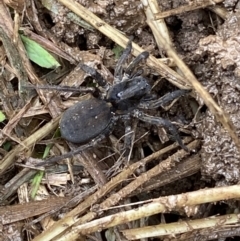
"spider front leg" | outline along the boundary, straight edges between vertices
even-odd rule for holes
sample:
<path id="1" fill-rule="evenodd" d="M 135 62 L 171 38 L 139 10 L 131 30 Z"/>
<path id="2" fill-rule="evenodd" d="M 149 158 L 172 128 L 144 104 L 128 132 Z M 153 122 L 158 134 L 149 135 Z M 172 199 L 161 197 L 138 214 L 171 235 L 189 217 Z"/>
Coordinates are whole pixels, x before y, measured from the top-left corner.
<path id="1" fill-rule="evenodd" d="M 139 72 L 134 73 L 134 70 L 139 63 L 143 60 L 145 60 L 149 57 L 149 53 L 146 51 L 145 51 L 141 53 L 130 63 L 125 71 L 126 77 L 130 79 L 136 77 L 137 75 L 141 75 L 143 73 L 137 73 Z"/>
<path id="2" fill-rule="evenodd" d="M 126 61 L 128 56 L 130 55 L 132 48 L 132 40 L 130 39 L 126 47 L 118 61 L 114 72 L 114 82 L 115 84 L 134 77 L 138 76 L 142 74 L 142 72 L 137 72 L 135 73 L 133 72 L 137 65 L 143 60 L 148 58 L 149 57 L 149 53 L 146 51 L 145 51 L 141 53 L 130 63 L 125 71 L 125 76 L 123 76 L 123 65 Z"/>
<path id="3" fill-rule="evenodd" d="M 132 116 L 136 117 L 137 118 L 142 121 L 158 126 L 164 127 L 165 128 L 173 135 L 174 139 L 178 142 L 179 146 L 181 146 L 185 151 L 189 152 L 188 148 L 184 145 L 179 135 L 178 131 L 174 125 L 168 120 L 164 119 L 160 117 L 156 117 L 148 115 L 141 111 L 137 109 L 132 111 Z"/>
<path id="4" fill-rule="evenodd" d="M 87 65 L 83 64 L 79 64 L 78 66 L 85 72 L 91 76 L 92 78 L 96 80 L 96 81 L 99 85 L 100 86 L 106 89 L 107 89 L 108 85 L 109 85 L 108 83 L 99 72 L 95 69 Z"/>
<path id="5" fill-rule="evenodd" d="M 126 61 L 131 52 L 132 48 L 132 40 L 130 39 L 128 43 L 126 48 L 125 48 L 116 65 L 114 72 L 114 82 L 115 84 L 121 82 L 123 78 L 123 65 Z"/>

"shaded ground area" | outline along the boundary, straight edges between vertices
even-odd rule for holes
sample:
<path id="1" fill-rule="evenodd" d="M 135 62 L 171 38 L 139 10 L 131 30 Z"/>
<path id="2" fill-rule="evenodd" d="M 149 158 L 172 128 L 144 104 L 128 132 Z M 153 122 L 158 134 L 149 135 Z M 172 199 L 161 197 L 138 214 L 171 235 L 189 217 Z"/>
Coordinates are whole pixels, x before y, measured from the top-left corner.
<path id="1" fill-rule="evenodd" d="M 239 181 L 239 149 L 230 132 L 239 137 L 239 94 L 240 18 L 238 1 L 216 1 L 217 5 L 207 1 L 79 1 L 87 15 L 78 16 L 70 10 L 74 6 L 74 2 L 33 1 L 27 5 L 20 1 L 17 7 L 13 2 L 0 3 L 1 74 L 0 107 L 0 126 L 1 130 L 0 165 L 0 213 L 1 221 L 0 240 L 82 240 L 210 240 L 239 240 L 238 209 L 239 187 L 235 186 Z M 135 92 L 135 86 L 118 87 L 117 98 L 129 87 L 127 102 L 109 99 L 109 91 L 116 83 L 116 66 L 129 38 L 133 39 L 132 53 L 121 66 L 128 72 L 129 63 L 145 49 L 151 56 L 140 61 L 127 77 L 130 82 L 139 75 L 145 78 L 150 86 L 147 94 L 140 94 L 149 87 L 141 85 Z M 88 136 L 99 127 L 102 131 L 80 145 L 72 143 L 61 137 L 59 122 L 63 113 L 74 104 L 86 101 L 94 106 L 87 107 L 86 116 L 79 118 L 80 126 L 87 128 L 79 133 Z M 179 65 L 169 49 L 176 51 L 177 56 L 185 63 L 224 113 L 215 114 L 207 96 L 191 85 L 189 74 Z M 180 89 L 192 89 L 164 103 L 161 97 Z M 120 116 L 111 128 L 104 128 L 104 123 Z M 149 107 L 155 99 L 160 99 L 162 104 L 158 104 L 156 108 Z M 41 51 L 36 43 L 48 50 L 52 57 Z M 93 69 L 98 71 L 104 79 L 94 76 Z M 164 20 L 152 20 L 160 14 L 164 15 Z M 98 99 L 108 99 L 100 107 Z M 223 127 L 221 119 L 229 126 L 230 130 Z M 137 115 L 136 109 L 143 111 L 143 115 Z M 96 106 L 96 115 L 90 111 Z M 160 33 L 165 41 L 165 46 L 161 41 Z M 90 72 L 82 65 L 91 67 Z M 96 98 L 97 103 L 88 101 Z M 90 17 L 89 23 L 83 19 Z M 115 113 L 104 114 L 110 110 Z M 88 10 L 100 18 L 94 17 Z M 76 119 L 73 113 L 71 121 Z M 74 135 L 78 132 L 73 128 Z"/>

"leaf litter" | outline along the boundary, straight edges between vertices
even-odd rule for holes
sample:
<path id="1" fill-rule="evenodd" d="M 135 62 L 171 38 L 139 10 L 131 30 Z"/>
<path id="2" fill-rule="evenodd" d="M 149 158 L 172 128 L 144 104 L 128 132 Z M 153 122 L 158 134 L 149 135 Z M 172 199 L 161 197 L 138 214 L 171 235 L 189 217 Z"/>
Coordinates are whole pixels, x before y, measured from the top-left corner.
<path id="1" fill-rule="evenodd" d="M 2 120 L 1 124 L 1 143 L 0 154 L 2 160 L 0 166 L 2 188 L 0 198 L 2 205 L 0 209 L 3 225 L 2 234 L 6 241 L 6 235 L 13 240 L 18 237 L 23 240 L 27 234 L 30 240 L 50 240 L 62 232 L 60 239 L 76 240 L 76 234 L 86 236 L 86 240 L 92 240 L 98 236 L 99 230 L 105 239 L 132 240 L 143 238 L 150 240 L 153 236 L 157 240 L 195 240 L 196 235 L 203 240 L 212 240 L 216 237 L 224 239 L 239 236 L 238 218 L 237 214 L 239 193 L 239 148 L 238 144 L 239 130 L 239 85 L 238 81 L 239 75 L 239 26 L 238 1 L 215 1 L 197 1 L 191 4 L 187 1 L 79 1 L 85 12 L 90 11 L 94 14 L 86 16 L 79 13 L 80 6 L 73 15 L 74 1 L 51 1 L 51 7 L 46 7 L 46 1 L 35 1 L 22 14 L 21 7 L 8 4 L 15 10 L 15 19 L 10 18 L 8 6 L 1 4 L 0 32 L 1 44 L 1 88 L 0 92 Z M 74 147 L 71 143 L 67 143 L 55 134 L 61 114 L 72 105 L 82 99 L 91 98 L 90 94 L 74 94 L 49 88 L 40 89 L 44 86 L 96 87 L 95 81 L 76 67 L 80 61 L 98 70 L 110 84 L 113 79 L 113 72 L 120 50 L 125 47 L 127 40 L 125 35 L 134 37 L 133 53 L 135 57 L 141 50 L 140 46 L 152 54 L 146 64 L 141 66 L 154 89 L 156 95 L 161 96 L 176 89 L 176 86 L 182 88 L 193 88 L 191 95 L 182 98 L 167 111 L 159 109 L 150 113 L 168 119 L 177 124 L 185 143 L 192 152 L 181 151 L 173 141 L 163 137 L 164 131 L 140 122 L 135 130 L 135 140 L 130 159 L 127 163 L 123 161 L 120 151 L 124 144 L 124 129 L 120 124 L 111 136 L 96 146 L 72 158 L 45 169 L 35 167 L 37 163 L 44 161 L 41 157 L 48 146 L 52 146 L 49 155 L 56 156 L 67 152 Z M 13 23 L 24 33 L 31 38 L 31 32 L 36 35 L 33 40 L 54 54 L 61 65 L 51 71 L 29 61 L 17 31 L 11 27 Z M 31 201 L 31 180 L 39 170 L 46 173 L 35 199 Z M 172 47 L 211 96 L 207 97 L 203 96 L 198 83 L 193 81 L 174 54 Z M 168 40 L 164 45 L 161 41 L 160 30 L 165 29 L 161 34 Z M 64 233 L 67 227 L 75 225 L 75 231 Z M 192 229 L 186 230 L 183 222 L 187 220 Z M 9 220 L 7 210 L 17 214 Z M 179 230 L 171 230 L 171 225 L 178 225 Z M 38 212 L 34 206 L 40 197 Z M 31 23 L 32 28 L 26 28 L 26 22 Z M 166 16 L 165 21 L 159 20 L 159 16 Z M 29 205 L 17 206 L 21 202 Z M 56 196 L 51 201 L 48 196 Z M 61 196 L 67 197 L 63 203 Z M 18 216 L 18 212 L 27 214 Z"/>

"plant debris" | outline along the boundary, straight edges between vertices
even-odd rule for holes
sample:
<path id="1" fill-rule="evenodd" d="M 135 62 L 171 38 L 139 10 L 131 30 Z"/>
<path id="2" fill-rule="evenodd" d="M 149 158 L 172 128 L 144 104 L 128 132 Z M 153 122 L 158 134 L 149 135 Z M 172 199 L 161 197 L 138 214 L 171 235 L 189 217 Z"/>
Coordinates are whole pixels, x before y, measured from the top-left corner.
<path id="1" fill-rule="evenodd" d="M 1 219 L 0 240 L 118 240 L 217 240 L 238 240 L 240 235 L 238 210 L 240 167 L 239 163 L 240 153 L 240 107 L 239 103 L 240 51 L 240 3 L 236 0 L 167 1 L 132 0 L 124 1 L 61 0 L 43 1 L 16 2 L 7 0 L 0 3 L 0 79 L 1 83 L 0 94 L 0 215 Z M 164 118 L 172 122 L 189 151 L 183 150 L 165 128 L 142 122 L 136 118 L 132 119 L 124 118 L 118 121 L 112 133 L 75 155 L 66 154 L 79 148 L 78 144 L 71 143 L 60 137 L 59 122 L 65 110 L 82 100 L 104 98 L 102 89 L 91 75 L 82 70 L 81 64 L 87 65 L 101 74 L 106 82 L 106 88 L 113 84 L 115 67 L 130 38 L 133 42 L 131 52 L 123 69 L 137 56 L 145 50 L 150 56 L 138 64 L 137 74 L 147 79 L 151 88 L 151 96 L 144 96 L 148 102 L 182 88 L 188 93 L 171 102 L 154 109 L 146 109 L 147 115 Z M 69 157 L 52 165 L 45 165 L 47 158 Z M 50 64 L 40 63 L 43 51 L 50 54 Z M 124 110 L 116 110 L 114 116 Z"/>

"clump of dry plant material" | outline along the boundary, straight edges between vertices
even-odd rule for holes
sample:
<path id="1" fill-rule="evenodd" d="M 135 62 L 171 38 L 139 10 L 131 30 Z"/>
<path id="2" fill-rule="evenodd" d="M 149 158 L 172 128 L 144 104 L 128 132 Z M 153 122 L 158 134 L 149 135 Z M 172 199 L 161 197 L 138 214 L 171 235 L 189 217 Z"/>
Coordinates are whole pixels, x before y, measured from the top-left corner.
<path id="1" fill-rule="evenodd" d="M 240 64 L 239 57 L 240 13 L 229 13 L 240 5 L 233 0 L 200 0 L 189 1 L 161 0 L 122 0 L 118 1 L 108 0 L 98 1 L 88 0 L 28 1 L 26 6 L 24 1 L 6 0 L 6 5 L 0 2 L 0 84 L 0 186 L 0 216 L 3 227 L 0 233 L 0 240 L 31 240 L 35 241 L 66 240 L 151 240 L 172 241 L 179 240 L 183 241 L 225 239 L 239 235 L 239 185 L 235 185 L 240 177 L 238 160 L 240 156 L 239 91 Z M 112 120 L 120 115 L 112 132 L 100 132 L 106 134 L 95 140 L 95 129 L 88 128 L 88 133 L 94 133 L 87 143 L 74 144 L 60 136 L 59 125 L 63 111 L 68 120 L 67 109 L 77 103 L 91 103 L 91 97 L 98 101 L 105 101 Z M 148 86 L 150 91 L 142 95 L 125 109 L 107 98 L 112 86 L 118 86 L 117 95 L 125 91 L 125 87 L 119 87 L 114 80 L 123 80 L 114 74 L 117 66 L 123 66 L 123 71 L 128 73 L 129 86 L 139 76 L 145 79 L 141 83 L 141 92 Z M 168 93 L 172 95 L 176 91 L 182 95 L 170 103 L 151 109 L 147 105 L 145 118 L 152 116 L 156 122 L 146 123 L 137 114 L 136 110 L 146 108 L 142 103 L 155 101 Z M 133 45 L 123 65 L 118 65 L 118 60 L 130 39 Z M 160 118 L 170 121 L 178 131 L 156 126 Z M 126 71 L 126 67 L 141 53 L 144 60 L 137 62 L 136 71 Z M 91 122 L 91 114 L 79 119 L 98 124 L 102 115 L 95 114 L 95 121 Z M 96 81 L 93 71 L 98 71 L 104 78 Z M 178 134 L 184 145 L 179 144 L 172 138 Z M 43 63 L 41 57 L 46 54 L 49 60 Z"/>

